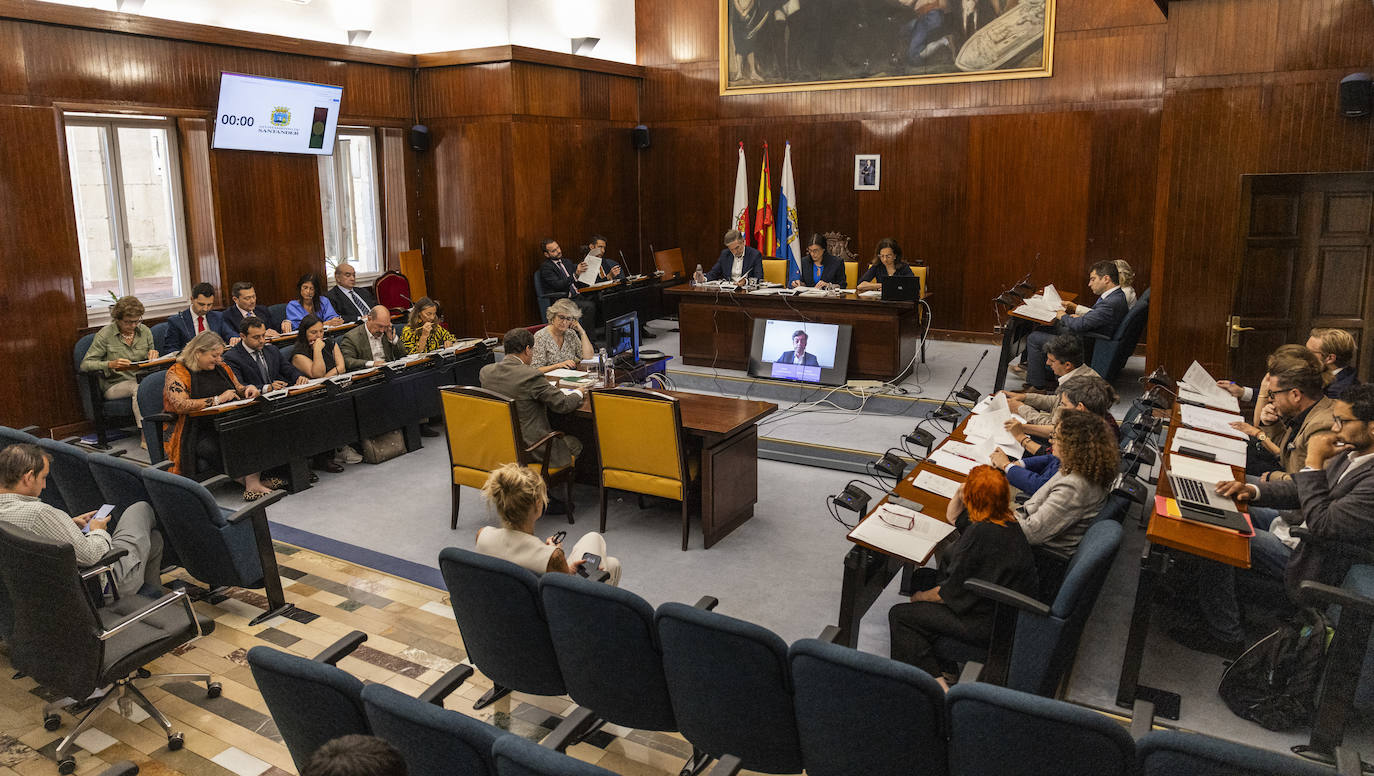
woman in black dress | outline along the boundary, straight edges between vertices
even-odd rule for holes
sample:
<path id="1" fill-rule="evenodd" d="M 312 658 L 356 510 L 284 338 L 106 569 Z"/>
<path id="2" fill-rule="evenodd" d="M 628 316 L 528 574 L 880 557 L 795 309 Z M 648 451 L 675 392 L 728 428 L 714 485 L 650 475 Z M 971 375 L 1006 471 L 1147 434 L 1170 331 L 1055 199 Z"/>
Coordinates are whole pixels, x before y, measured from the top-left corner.
<path id="1" fill-rule="evenodd" d="M 869 267 L 856 287 L 859 292 L 881 289 L 880 279 L 892 276 L 914 277 L 914 273 L 908 263 L 903 260 L 901 247 L 894 238 L 883 238 L 877 245 L 876 254 Z"/>

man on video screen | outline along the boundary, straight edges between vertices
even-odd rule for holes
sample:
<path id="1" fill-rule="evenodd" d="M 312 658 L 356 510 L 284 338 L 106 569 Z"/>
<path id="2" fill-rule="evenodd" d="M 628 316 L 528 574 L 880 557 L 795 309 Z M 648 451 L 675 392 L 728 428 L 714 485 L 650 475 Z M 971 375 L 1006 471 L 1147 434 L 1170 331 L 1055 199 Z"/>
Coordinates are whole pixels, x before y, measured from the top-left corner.
<path id="1" fill-rule="evenodd" d="M 815 355 L 806 352 L 807 338 L 805 331 L 797 330 L 792 334 L 793 350 L 786 352 L 776 359 L 775 363 L 819 367 L 819 361 Z"/>

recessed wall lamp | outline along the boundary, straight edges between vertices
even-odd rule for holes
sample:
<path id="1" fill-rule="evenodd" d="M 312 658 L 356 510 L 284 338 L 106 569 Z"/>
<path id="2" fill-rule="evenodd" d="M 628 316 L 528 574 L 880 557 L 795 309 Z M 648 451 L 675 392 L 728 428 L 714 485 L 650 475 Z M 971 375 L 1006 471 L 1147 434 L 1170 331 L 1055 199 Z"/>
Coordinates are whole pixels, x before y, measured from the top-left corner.
<path id="1" fill-rule="evenodd" d="M 366 43 L 372 34 L 372 30 L 361 29 L 359 30 L 350 30 L 347 32 L 349 45 L 361 46 Z"/>
<path id="2" fill-rule="evenodd" d="M 579 37 L 571 39 L 572 49 L 572 54 L 583 55 L 590 54 L 599 42 L 599 37 Z"/>

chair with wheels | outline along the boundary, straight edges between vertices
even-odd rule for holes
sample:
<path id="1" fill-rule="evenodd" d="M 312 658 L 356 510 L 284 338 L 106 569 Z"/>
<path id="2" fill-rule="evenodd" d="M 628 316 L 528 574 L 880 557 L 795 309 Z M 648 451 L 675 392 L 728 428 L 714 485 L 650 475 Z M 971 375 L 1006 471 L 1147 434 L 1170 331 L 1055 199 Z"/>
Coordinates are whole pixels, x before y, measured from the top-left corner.
<path id="1" fill-rule="evenodd" d="M 49 478 L 58 489 L 69 514 L 78 515 L 99 509 L 105 503 L 102 491 L 93 476 L 88 462 L 89 454 L 74 444 L 48 439 L 40 439 L 38 444 L 50 460 Z"/>
<path id="2" fill-rule="evenodd" d="M 950 722 L 949 763 L 951 776 L 1022 776 L 1026 774 L 1061 774 L 1065 776 L 1130 776 L 1135 773 L 1135 745 L 1126 729 L 1111 718 L 1086 708 L 980 682 L 959 682 L 946 696 Z"/>
<path id="3" fill-rule="evenodd" d="M 868 776 L 904 776 L 947 773 L 947 730 L 944 689 L 929 675 L 916 667 L 817 639 L 805 639 L 792 644 L 789 654 L 798 727 L 806 772 L 811 776 L 839 776 L 862 773 Z"/>
<path id="4" fill-rule="evenodd" d="M 564 432 L 554 431 L 531 444 L 522 438 L 515 402 L 502 394 L 482 388 L 447 386 L 440 389 L 446 427 L 452 481 L 451 530 L 457 527 L 462 486 L 481 489 L 491 471 L 507 463 L 520 463 L 538 472 L 550 491 L 555 484 L 562 484 L 569 523 L 574 523 L 572 489 L 576 460 L 566 467 L 549 467 L 553 441 L 562 437 Z M 542 449 L 541 460 L 535 460 L 534 453 Z"/>
<path id="5" fill-rule="evenodd" d="M 285 600 L 266 512 L 267 507 L 285 497 L 285 491 L 277 490 L 226 515 L 207 489 L 229 481 L 225 475 L 218 475 L 202 484 L 183 476 L 155 468 L 145 468 L 141 473 L 159 524 L 177 551 L 182 567 L 193 577 L 214 589 L 229 586 L 264 590 L 268 603 L 266 611 L 249 623 L 255 625 L 275 616 L 289 616 L 296 608 Z"/>
<path id="6" fill-rule="evenodd" d="M 197 616 L 185 591 L 171 592 L 155 600 L 134 596 L 117 597 L 109 602 L 93 598 L 86 582 L 112 574 L 112 562 L 124 549 L 108 555 L 101 565 L 82 571 L 77 567 L 74 547 L 0 524 L 0 574 L 13 606 L 14 628 L 7 641 L 11 665 L 47 690 L 65 697 L 44 707 L 44 728 L 53 732 L 63 725 L 58 710 L 82 701 L 95 701 L 74 729 L 58 744 L 55 754 L 60 774 L 71 774 L 77 765 L 71 753 L 76 741 L 108 709 L 124 698 L 139 704 L 166 731 L 169 750 L 181 749 L 184 737 L 146 697 L 136 682 L 169 680 L 204 682 L 209 697 L 218 697 L 221 687 L 207 674 L 140 675 L 142 666 L 214 630 L 214 621 Z"/>
<path id="7" fill-rule="evenodd" d="M 373 735 L 385 740 L 400 752 L 406 762 L 409 776 L 447 776 L 451 774 L 482 776 L 496 773 L 491 752 L 496 741 L 513 734 L 441 705 L 410 696 L 382 684 L 370 684 L 362 689 L 362 699 Z M 461 666 L 471 673 L 471 667 Z"/>
<path id="8" fill-rule="evenodd" d="M 655 620 L 664 659 L 664 670 L 675 716 L 681 733 L 690 744 L 714 758 L 735 755 L 746 769 L 771 773 L 799 773 L 805 766 L 794 705 L 787 646 L 775 633 L 754 624 L 679 603 L 665 603 L 657 609 Z"/>
<path id="9" fill-rule="evenodd" d="M 82 372 L 81 364 L 90 348 L 95 335 L 91 333 L 80 337 L 73 348 L 73 355 L 80 397 L 85 417 L 94 424 L 97 436 L 97 446 L 101 449 L 108 449 L 108 430 L 111 423 L 121 420 L 127 421 L 126 425 L 134 423 L 132 398 L 110 399 L 105 398 L 100 385 L 100 371 Z"/>
<path id="10" fill-rule="evenodd" d="M 600 457 L 600 531 L 606 532 L 608 493 L 613 489 L 679 501 L 681 506 L 682 550 L 687 550 L 690 536 L 690 517 L 694 506 L 700 511 L 700 458 L 687 452 L 678 400 L 665 394 L 638 388 L 607 388 L 592 391 L 590 395 L 593 421 Z"/>

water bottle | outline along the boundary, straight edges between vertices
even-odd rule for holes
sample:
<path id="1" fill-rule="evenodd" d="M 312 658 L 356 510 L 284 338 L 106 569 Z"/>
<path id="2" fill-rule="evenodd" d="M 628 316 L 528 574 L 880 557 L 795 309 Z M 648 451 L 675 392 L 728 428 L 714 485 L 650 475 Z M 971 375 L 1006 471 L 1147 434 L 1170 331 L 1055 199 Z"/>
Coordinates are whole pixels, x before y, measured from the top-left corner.
<path id="1" fill-rule="evenodd" d="M 606 387 L 614 385 L 610 377 L 607 351 L 603 346 L 598 354 L 599 375 L 597 381 L 597 387 Z"/>
<path id="2" fill-rule="evenodd" d="M 705 283 L 705 276 L 703 272 L 701 264 L 697 264 L 695 270 L 692 280 L 692 286 L 699 286 Z"/>

